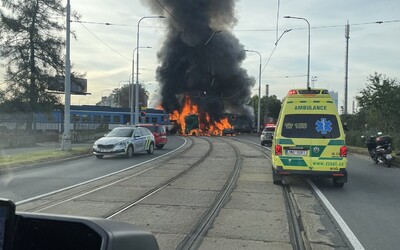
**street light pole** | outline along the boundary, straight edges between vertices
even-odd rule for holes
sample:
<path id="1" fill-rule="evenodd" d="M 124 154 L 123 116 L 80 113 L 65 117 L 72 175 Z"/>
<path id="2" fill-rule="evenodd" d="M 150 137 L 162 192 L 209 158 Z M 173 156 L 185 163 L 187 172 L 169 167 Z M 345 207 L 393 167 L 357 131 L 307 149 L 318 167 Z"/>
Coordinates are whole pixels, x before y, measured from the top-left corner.
<path id="1" fill-rule="evenodd" d="M 258 54 L 260 59 L 259 68 L 259 80 L 258 97 L 258 106 L 257 123 L 257 133 L 261 132 L 260 131 L 260 123 L 261 105 L 261 72 L 262 58 L 261 54 L 257 51 L 253 50 L 244 50 L 247 52 L 257 53 Z"/>
<path id="2" fill-rule="evenodd" d="M 132 61 L 132 75 L 131 77 L 132 81 L 132 85 L 130 89 L 130 97 L 132 97 L 129 102 L 130 110 L 130 124 L 135 124 L 133 123 L 134 119 L 134 106 L 135 106 L 133 101 L 133 97 L 135 92 L 135 90 L 133 86 L 134 80 L 134 61 L 135 51 L 141 48 L 153 48 L 149 46 L 144 46 L 146 47 L 138 47 L 133 50 Z M 135 97 L 135 104 L 136 102 L 136 98 L 138 98 L 139 97 Z M 138 92 L 137 90 L 136 92 Z M 135 112 L 137 112 L 136 110 Z"/>
<path id="3" fill-rule="evenodd" d="M 310 24 L 308 20 L 304 18 L 300 17 L 288 16 L 284 16 L 284 18 L 300 19 L 306 21 L 308 26 L 308 62 L 307 79 L 307 89 L 310 88 Z"/>
<path id="4" fill-rule="evenodd" d="M 167 18 L 164 16 L 144 16 L 146 17 L 142 17 L 138 22 L 137 29 L 137 44 L 136 48 L 137 52 L 136 74 L 137 74 L 136 79 L 136 83 L 135 90 L 136 88 L 135 99 L 135 124 L 138 124 L 139 118 L 139 84 L 138 80 L 139 70 L 139 36 L 140 32 L 139 31 L 140 27 L 140 23 L 143 19 L 150 18 Z M 131 119 L 131 124 L 133 124 L 132 117 Z"/>

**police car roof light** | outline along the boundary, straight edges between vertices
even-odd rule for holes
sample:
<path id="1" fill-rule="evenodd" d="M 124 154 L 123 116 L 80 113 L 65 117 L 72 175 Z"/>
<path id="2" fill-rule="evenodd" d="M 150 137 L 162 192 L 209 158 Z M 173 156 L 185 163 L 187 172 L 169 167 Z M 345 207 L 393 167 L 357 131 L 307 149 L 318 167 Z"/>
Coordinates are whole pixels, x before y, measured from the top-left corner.
<path id="1" fill-rule="evenodd" d="M 290 90 L 288 94 L 291 95 L 298 94 L 298 91 L 296 90 Z"/>

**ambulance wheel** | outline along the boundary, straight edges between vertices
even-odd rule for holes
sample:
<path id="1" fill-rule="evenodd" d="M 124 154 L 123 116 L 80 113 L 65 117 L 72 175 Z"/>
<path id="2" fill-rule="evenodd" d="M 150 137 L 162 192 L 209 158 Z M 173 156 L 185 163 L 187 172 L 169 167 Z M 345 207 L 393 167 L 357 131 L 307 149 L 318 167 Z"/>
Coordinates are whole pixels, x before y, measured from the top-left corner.
<path id="1" fill-rule="evenodd" d="M 343 188 L 344 184 L 344 182 L 339 182 L 339 178 L 333 178 L 333 183 L 334 187 L 339 188 Z"/>
<path id="2" fill-rule="evenodd" d="M 278 175 L 275 171 L 273 167 L 272 168 L 273 183 L 276 185 L 281 185 L 283 184 L 282 181 L 283 180 L 281 176 Z"/>

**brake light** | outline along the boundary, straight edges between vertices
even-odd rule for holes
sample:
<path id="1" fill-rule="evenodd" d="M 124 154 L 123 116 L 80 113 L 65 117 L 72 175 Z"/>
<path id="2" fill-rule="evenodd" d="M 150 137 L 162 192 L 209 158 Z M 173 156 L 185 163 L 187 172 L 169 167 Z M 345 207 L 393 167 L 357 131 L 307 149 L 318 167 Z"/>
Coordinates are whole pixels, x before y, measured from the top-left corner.
<path id="1" fill-rule="evenodd" d="M 288 94 L 291 95 L 298 94 L 298 91 L 296 90 L 290 90 Z"/>
<path id="2" fill-rule="evenodd" d="M 346 157 L 347 155 L 347 147 L 346 146 L 342 146 L 341 148 L 340 146 L 340 157 Z"/>
<path id="3" fill-rule="evenodd" d="M 275 155 L 282 155 L 282 146 L 280 145 L 275 145 Z"/>

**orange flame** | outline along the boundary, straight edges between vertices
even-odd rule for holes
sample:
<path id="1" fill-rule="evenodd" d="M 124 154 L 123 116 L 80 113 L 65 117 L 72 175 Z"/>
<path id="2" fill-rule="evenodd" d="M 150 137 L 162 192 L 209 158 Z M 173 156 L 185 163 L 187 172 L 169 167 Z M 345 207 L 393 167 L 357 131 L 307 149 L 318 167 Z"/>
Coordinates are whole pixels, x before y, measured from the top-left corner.
<path id="1" fill-rule="evenodd" d="M 224 118 L 218 121 L 212 121 L 208 113 L 206 112 L 200 113 L 197 105 L 192 103 L 189 96 L 186 94 L 184 104 L 181 111 L 175 110 L 170 115 L 170 120 L 175 120 L 180 127 L 180 134 L 185 135 L 185 134 L 192 135 L 203 135 L 207 136 L 216 135 L 222 136 L 224 129 L 231 129 L 232 127 L 229 122 L 227 117 Z M 191 131 L 186 131 L 187 124 L 186 117 L 191 115 L 196 115 L 198 122 L 198 127 L 190 130 Z"/>

